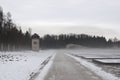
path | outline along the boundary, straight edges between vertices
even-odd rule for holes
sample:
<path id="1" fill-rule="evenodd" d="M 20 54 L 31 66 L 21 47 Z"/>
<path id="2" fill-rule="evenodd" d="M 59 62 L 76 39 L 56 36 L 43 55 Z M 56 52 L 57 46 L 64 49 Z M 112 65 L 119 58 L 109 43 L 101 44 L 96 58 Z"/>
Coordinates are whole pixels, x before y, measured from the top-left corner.
<path id="1" fill-rule="evenodd" d="M 56 55 L 56 56 L 54 60 L 53 65 L 46 76 L 44 80 L 103 80 L 101 79 L 90 71 L 88 70 L 73 59 L 66 55 L 61 52 L 57 54 Z"/>

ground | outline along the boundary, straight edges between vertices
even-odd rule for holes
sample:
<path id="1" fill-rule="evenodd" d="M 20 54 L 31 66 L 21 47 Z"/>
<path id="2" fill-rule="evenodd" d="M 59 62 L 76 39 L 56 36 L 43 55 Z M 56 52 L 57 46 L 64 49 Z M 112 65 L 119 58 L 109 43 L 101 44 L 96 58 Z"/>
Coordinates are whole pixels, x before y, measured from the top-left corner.
<path id="1" fill-rule="evenodd" d="M 63 53 L 65 52 L 58 52 L 60 53 L 56 54 L 55 61 L 54 59 L 53 65 L 50 70 L 46 77 L 45 76 L 45 80 L 101 80 L 103 79 L 99 79 L 101 78 L 97 76 L 83 66 L 77 62 L 75 60 L 64 54 Z"/>
<path id="2" fill-rule="evenodd" d="M 55 54 L 55 52 L 56 51 L 52 50 L 43 51 L 45 50 L 37 52 L 30 51 L 14 52 L 0 52 L 0 80 L 30 80 L 34 75 L 40 71 L 39 69 L 43 67 L 46 60 L 51 56 Z"/>
<path id="3" fill-rule="evenodd" d="M 15 52 L 0 52 L 0 80 L 120 80 L 120 78 L 115 76 L 114 74 L 118 73 L 119 66 L 117 65 L 118 68 L 114 67 L 115 66 L 110 65 L 110 67 L 104 65 L 104 68 L 102 64 L 97 65 L 91 61 L 87 60 L 88 59 L 83 59 L 80 57 L 79 56 L 85 56 L 91 58 L 91 57 L 106 56 L 113 56 L 119 58 L 118 56 L 120 56 L 120 51 L 118 48 L 117 50 L 113 49 L 86 49 L 63 49 L 59 50 L 41 50 L 38 52 L 29 51 Z M 77 56 L 75 56 L 76 54 Z"/>

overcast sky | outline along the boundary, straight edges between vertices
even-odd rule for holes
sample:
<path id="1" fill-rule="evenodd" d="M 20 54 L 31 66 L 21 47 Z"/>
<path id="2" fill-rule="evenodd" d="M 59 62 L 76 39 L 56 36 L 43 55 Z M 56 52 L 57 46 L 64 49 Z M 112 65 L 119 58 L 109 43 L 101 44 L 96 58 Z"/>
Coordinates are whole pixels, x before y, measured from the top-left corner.
<path id="1" fill-rule="evenodd" d="M 28 28 L 29 26 L 30 28 L 31 26 L 33 34 L 35 32 L 40 34 L 41 36 L 48 33 L 51 34 L 70 33 L 78 33 L 76 34 L 82 33 L 86 33 L 92 35 L 102 35 L 107 37 L 108 38 L 118 37 L 120 40 L 120 0 L 0 0 L 0 5 L 2 6 L 5 13 L 9 11 L 12 15 L 12 18 L 16 24 L 21 25 L 24 30 Z"/>

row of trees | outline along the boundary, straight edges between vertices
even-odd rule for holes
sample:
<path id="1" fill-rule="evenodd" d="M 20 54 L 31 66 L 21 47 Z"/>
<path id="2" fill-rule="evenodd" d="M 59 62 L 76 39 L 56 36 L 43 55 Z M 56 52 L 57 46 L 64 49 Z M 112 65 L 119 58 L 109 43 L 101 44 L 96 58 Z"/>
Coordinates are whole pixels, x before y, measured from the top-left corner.
<path id="1" fill-rule="evenodd" d="M 44 48 L 64 48 L 69 44 L 75 44 L 80 45 L 86 47 L 105 47 L 103 48 L 108 47 L 120 47 L 120 41 L 116 40 L 109 39 L 108 42 L 105 37 L 93 36 L 88 35 L 84 34 L 71 34 L 65 35 L 67 34 L 62 34 L 60 35 L 46 35 L 42 38 L 40 40 L 41 43 L 40 44 L 41 47 Z"/>
<path id="2" fill-rule="evenodd" d="M 31 36 L 29 31 L 26 31 L 24 34 L 21 29 L 21 28 L 14 23 L 11 18 L 11 14 L 9 12 L 6 14 L 3 13 L 3 10 L 0 6 L 0 48 L 1 52 L 3 50 L 15 50 L 26 49 L 30 49 L 31 47 Z"/>

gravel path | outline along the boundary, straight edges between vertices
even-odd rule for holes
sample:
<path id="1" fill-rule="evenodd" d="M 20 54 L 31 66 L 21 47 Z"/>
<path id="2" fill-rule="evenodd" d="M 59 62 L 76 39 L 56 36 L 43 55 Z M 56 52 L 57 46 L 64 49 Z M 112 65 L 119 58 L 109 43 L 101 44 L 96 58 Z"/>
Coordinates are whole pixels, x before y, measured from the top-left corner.
<path id="1" fill-rule="evenodd" d="M 93 73 L 91 72 L 87 69 L 81 65 L 73 59 L 68 56 L 64 54 L 62 53 L 64 52 L 58 52 L 60 53 L 56 54 L 56 56 L 54 60 L 53 65 L 46 76 L 44 80 L 103 80 L 101 79 Z"/>

